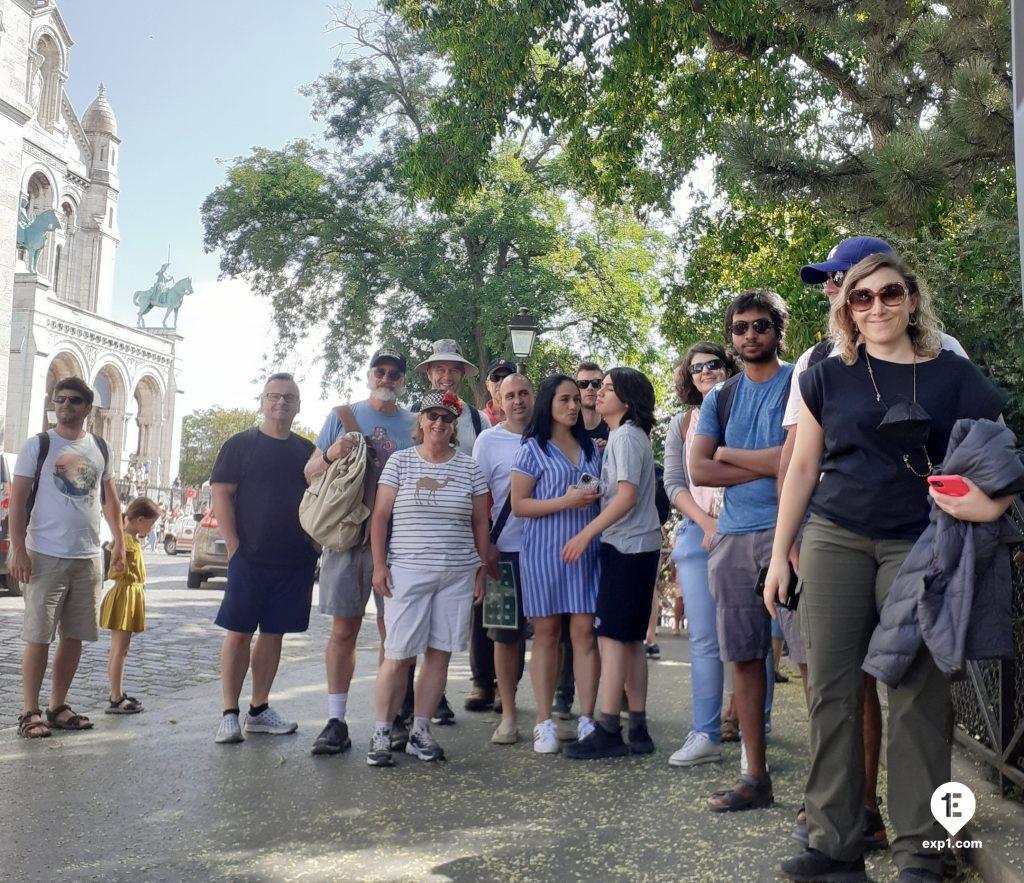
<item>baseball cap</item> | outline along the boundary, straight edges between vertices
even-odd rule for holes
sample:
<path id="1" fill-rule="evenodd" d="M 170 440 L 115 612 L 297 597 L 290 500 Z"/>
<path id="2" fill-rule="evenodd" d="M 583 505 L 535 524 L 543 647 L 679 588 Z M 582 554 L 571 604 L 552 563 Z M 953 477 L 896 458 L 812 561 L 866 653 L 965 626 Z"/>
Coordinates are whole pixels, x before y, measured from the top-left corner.
<path id="1" fill-rule="evenodd" d="M 375 352 L 370 361 L 370 368 L 376 367 L 381 361 L 390 360 L 396 363 L 400 372 L 404 375 L 407 369 L 407 365 L 404 356 L 387 349 L 382 349 Z"/>
<path id="2" fill-rule="evenodd" d="M 894 253 L 893 247 L 883 240 L 875 237 L 860 236 L 844 239 L 833 248 L 825 261 L 805 265 L 801 268 L 800 275 L 802 281 L 809 285 L 825 283 L 829 273 L 847 270 L 870 255 L 879 253 L 888 254 Z"/>
<path id="3" fill-rule="evenodd" d="M 487 374 L 487 379 L 493 381 L 499 379 L 493 375 L 502 371 L 505 375 L 517 372 L 514 364 L 508 360 L 499 358 L 491 361 L 488 367 Z"/>

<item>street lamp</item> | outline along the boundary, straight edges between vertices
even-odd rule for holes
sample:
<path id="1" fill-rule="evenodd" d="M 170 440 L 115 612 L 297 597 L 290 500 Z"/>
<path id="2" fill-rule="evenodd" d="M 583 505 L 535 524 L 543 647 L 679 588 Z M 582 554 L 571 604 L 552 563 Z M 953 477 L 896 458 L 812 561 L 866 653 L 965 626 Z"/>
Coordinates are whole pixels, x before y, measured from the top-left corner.
<path id="1" fill-rule="evenodd" d="M 513 352 L 517 361 L 517 372 L 525 375 L 525 363 L 532 351 L 536 335 L 538 330 L 532 315 L 527 308 L 520 308 L 509 322 L 508 327 L 511 339 Z"/>

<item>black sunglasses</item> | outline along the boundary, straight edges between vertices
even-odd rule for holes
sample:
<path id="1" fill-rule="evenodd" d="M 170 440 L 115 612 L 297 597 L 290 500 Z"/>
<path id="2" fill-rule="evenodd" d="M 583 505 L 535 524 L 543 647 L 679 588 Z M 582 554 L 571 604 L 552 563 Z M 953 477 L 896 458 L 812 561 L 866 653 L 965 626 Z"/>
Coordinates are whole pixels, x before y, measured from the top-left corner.
<path id="1" fill-rule="evenodd" d="M 733 322 L 730 326 L 730 333 L 737 336 L 742 336 L 746 334 L 751 325 L 755 332 L 760 335 L 766 334 L 770 330 L 774 328 L 774 324 L 772 320 L 765 318 L 761 318 L 751 322 L 743 320 Z"/>
<path id="2" fill-rule="evenodd" d="M 446 424 L 451 425 L 457 420 L 456 416 L 448 412 L 434 411 L 427 411 L 422 414 L 429 422 L 433 422 L 440 420 Z"/>
<path id="3" fill-rule="evenodd" d="M 713 371 L 724 369 L 725 365 L 724 361 L 717 358 L 704 362 L 692 362 L 687 369 L 691 375 L 697 375 L 706 370 Z"/>
<path id="4" fill-rule="evenodd" d="M 53 399 L 54 404 L 63 404 L 66 402 L 76 406 L 85 403 L 85 398 L 78 395 L 56 395 Z"/>
<path id="5" fill-rule="evenodd" d="M 576 382 L 579 389 L 584 390 L 588 388 L 599 389 L 601 386 L 603 381 L 600 379 L 593 379 L 589 380 L 577 380 Z"/>
<path id="6" fill-rule="evenodd" d="M 831 280 L 837 287 L 841 287 L 842 284 L 846 276 L 847 271 L 843 270 L 839 270 L 827 273 L 827 278 Z"/>

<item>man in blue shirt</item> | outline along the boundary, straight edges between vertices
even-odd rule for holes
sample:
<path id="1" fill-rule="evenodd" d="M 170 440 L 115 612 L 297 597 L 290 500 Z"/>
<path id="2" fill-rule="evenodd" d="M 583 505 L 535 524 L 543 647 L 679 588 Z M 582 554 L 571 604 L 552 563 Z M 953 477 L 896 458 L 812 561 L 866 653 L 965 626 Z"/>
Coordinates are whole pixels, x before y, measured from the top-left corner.
<path id="1" fill-rule="evenodd" d="M 314 743 L 312 753 L 316 755 L 338 754 L 351 746 L 345 719 L 349 687 L 354 673 L 356 654 L 356 642 L 370 594 L 373 568 L 367 529 L 364 542 L 345 552 L 324 549 L 322 554 L 319 595 L 320 612 L 332 616 L 332 629 L 325 660 L 328 692 L 328 721 Z M 415 417 L 396 403 L 405 385 L 406 363 L 404 356 L 382 349 L 372 356 L 367 377 L 370 395 L 367 400 L 332 409 L 317 440 L 317 446 L 305 468 L 307 482 L 325 472 L 335 460 L 347 456 L 356 442 L 346 433 L 356 429 L 365 436 L 376 476 L 392 453 L 411 446 Z M 377 624 L 383 641 L 383 609 L 380 595 L 374 595 L 377 607 Z"/>
<path id="2" fill-rule="evenodd" d="M 719 644 L 723 660 L 734 665 L 734 701 L 744 741 L 746 767 L 735 789 L 709 797 L 708 808 L 715 812 L 764 807 L 774 802 L 765 760 L 764 711 L 766 692 L 765 659 L 770 650 L 770 618 L 756 589 L 760 569 L 769 563 L 777 513 L 776 480 L 785 434 L 781 426 L 792 367 L 781 360 L 788 311 L 782 298 L 774 292 L 758 289 L 742 293 L 729 305 L 725 324 L 734 349 L 744 362 L 744 372 L 710 392 L 703 403 L 692 455 L 691 479 L 695 485 L 725 488 L 723 507 L 709 553 L 709 586 L 716 603 Z M 728 408 L 719 408 L 719 397 L 732 399 Z"/>

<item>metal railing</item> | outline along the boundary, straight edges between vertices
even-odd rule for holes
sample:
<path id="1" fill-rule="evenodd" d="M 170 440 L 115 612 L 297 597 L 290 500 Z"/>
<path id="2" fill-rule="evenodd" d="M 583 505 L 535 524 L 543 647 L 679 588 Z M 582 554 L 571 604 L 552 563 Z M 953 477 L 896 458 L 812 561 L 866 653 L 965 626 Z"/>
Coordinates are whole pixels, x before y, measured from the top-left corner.
<path id="1" fill-rule="evenodd" d="M 1024 789 L 1024 541 L 1012 549 L 1013 616 L 1014 658 L 1007 660 L 968 661 L 965 678 L 952 684 L 956 740 L 992 768 L 1002 794 L 1007 795 L 1015 789 Z M 1017 497 L 1010 514 L 1024 538 L 1024 503 Z"/>

